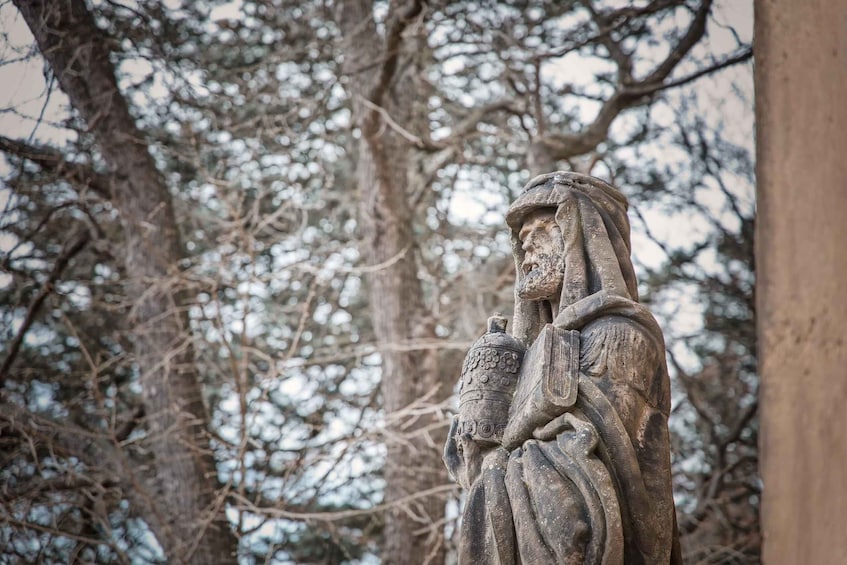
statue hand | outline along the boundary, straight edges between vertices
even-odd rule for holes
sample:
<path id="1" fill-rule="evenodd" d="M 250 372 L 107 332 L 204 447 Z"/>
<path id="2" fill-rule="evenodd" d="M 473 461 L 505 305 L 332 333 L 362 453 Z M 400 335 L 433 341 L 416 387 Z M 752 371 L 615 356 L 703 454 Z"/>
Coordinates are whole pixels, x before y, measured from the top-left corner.
<path id="1" fill-rule="evenodd" d="M 442 458 L 451 477 L 458 482 L 459 470 L 462 465 L 462 460 L 459 454 L 456 435 L 458 430 L 459 419 L 459 415 L 454 415 L 451 422 L 447 440 L 444 447 Z"/>
<path id="2" fill-rule="evenodd" d="M 480 474 L 484 457 L 490 449 L 483 448 L 468 434 L 458 435 L 459 416 L 454 416 L 448 434 L 448 438 L 444 448 L 443 459 L 450 475 L 455 480 L 465 489 L 469 489 Z"/>
<path id="3" fill-rule="evenodd" d="M 459 450 L 462 456 L 463 462 L 462 476 L 459 477 L 459 483 L 466 489 L 470 489 L 476 479 L 481 473 L 483 458 L 490 449 L 484 449 L 474 440 L 470 434 L 464 434 L 458 438 Z"/>

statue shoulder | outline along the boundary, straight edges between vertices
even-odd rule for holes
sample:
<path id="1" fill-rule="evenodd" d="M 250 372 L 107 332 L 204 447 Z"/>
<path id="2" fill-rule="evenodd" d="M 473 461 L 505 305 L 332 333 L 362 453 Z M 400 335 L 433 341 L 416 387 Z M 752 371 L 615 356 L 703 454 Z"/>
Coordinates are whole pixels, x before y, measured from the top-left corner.
<path id="1" fill-rule="evenodd" d="M 667 376 L 663 338 L 654 330 L 632 318 L 618 315 L 610 315 L 598 318 L 585 325 L 581 330 L 580 343 L 580 371 L 589 376 L 626 384 L 642 393 L 651 404 L 665 404 L 660 398 L 666 396 L 660 392 L 667 388 Z"/>

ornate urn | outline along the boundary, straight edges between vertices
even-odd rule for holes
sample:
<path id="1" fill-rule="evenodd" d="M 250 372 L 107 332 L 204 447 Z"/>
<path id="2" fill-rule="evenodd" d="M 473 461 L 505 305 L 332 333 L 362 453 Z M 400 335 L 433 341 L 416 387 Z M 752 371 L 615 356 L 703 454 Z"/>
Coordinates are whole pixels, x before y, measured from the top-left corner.
<path id="1" fill-rule="evenodd" d="M 459 421 L 458 434 L 468 434 L 476 441 L 483 445 L 495 445 L 500 443 L 508 419 L 509 411 L 519 375 L 525 348 L 518 340 L 506 333 L 507 320 L 503 316 L 495 315 L 488 319 L 488 331 L 476 341 L 469 351 L 464 362 L 461 375 Z"/>

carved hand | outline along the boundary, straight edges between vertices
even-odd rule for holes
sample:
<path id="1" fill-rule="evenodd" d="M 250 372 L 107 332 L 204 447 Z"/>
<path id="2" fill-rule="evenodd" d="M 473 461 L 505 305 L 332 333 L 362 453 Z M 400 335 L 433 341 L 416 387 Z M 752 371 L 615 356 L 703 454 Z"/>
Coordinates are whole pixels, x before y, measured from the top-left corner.
<path id="1" fill-rule="evenodd" d="M 492 449 L 488 447 L 482 447 L 468 434 L 458 435 L 459 415 L 453 417 L 443 455 L 443 460 L 452 478 L 458 482 L 464 489 L 469 489 L 480 474 L 484 457 Z"/>
<path id="2" fill-rule="evenodd" d="M 458 453 L 458 448 L 456 440 L 456 434 L 458 429 L 459 419 L 459 415 L 454 415 L 452 420 L 443 452 L 443 460 L 451 477 L 458 482 L 459 469 L 462 463 L 461 459 Z"/>

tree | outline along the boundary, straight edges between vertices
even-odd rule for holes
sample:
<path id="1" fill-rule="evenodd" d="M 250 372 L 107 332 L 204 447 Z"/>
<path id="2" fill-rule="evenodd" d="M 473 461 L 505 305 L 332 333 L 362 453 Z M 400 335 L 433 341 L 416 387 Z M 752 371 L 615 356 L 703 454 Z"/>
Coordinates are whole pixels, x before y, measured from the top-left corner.
<path id="1" fill-rule="evenodd" d="M 133 330 L 135 360 L 138 367 L 150 450 L 153 458 L 151 475 L 147 480 L 152 502 L 144 505 L 144 517 L 166 554 L 179 561 L 206 563 L 234 553 L 236 543 L 223 514 L 223 499 L 216 495 L 213 461 L 208 443 L 207 424 L 190 336 L 186 337 L 188 325 L 184 292 L 172 282 L 183 253 L 171 199 L 165 184 L 117 86 L 108 44 L 83 0 L 70 2 L 19 2 L 17 6 L 32 31 L 41 52 L 76 111 L 87 126 L 110 173 L 108 181 L 97 185 L 106 192 L 120 216 L 122 229 L 120 249 L 130 292 L 138 298 L 128 313 Z M 65 253 L 76 252 L 85 242 L 85 235 Z M 129 471 L 116 466 L 115 473 Z"/>
<path id="2" fill-rule="evenodd" d="M 455 495 L 439 460 L 451 394 L 463 353 L 491 311 L 510 309 L 513 271 L 508 242 L 495 218 L 534 171 L 569 166 L 609 177 L 624 188 L 638 212 L 659 206 L 680 215 L 715 219 L 700 242 L 651 235 L 667 257 L 645 271 L 644 295 L 659 310 L 697 292 L 706 312 L 706 332 L 679 336 L 667 311 L 669 341 L 677 363 L 677 464 L 681 519 L 692 561 L 705 548 L 726 545 L 753 560 L 756 554 L 755 469 L 755 381 L 748 304 L 751 213 L 731 182 L 745 175 L 744 149 L 724 140 L 718 125 L 696 118 L 700 109 L 693 84 L 751 57 L 749 45 L 704 45 L 719 26 L 711 2 L 657 1 L 625 9 L 584 2 L 517 4 L 244 1 L 232 15 L 210 2 L 167 8 L 158 2 L 97 4 L 81 43 L 111 66 L 110 103 L 87 111 L 60 79 L 74 110 L 59 127 L 71 141 L 0 139 L 10 164 L 9 222 L 1 227 L 18 242 L 3 267 L 16 284 L 3 287 L 3 315 L 15 331 L 4 349 L 4 436 L 10 454 L 0 470 L 16 487 L 14 501 L 3 508 L 8 545 L 30 560 L 33 539 L 58 562 L 77 551 L 97 560 L 161 558 L 144 533 L 149 528 L 170 560 L 181 551 L 146 508 L 170 504 L 166 494 L 140 487 L 124 469 L 158 472 L 167 444 L 152 398 L 159 360 L 178 360 L 186 400 L 193 398 L 191 426 L 180 426 L 208 476 L 219 481 L 174 528 L 214 514 L 222 529 L 225 504 L 242 558 L 335 562 L 381 556 L 385 562 L 442 561 L 450 552 Z M 170 235 L 155 246 L 157 261 L 129 261 L 130 240 L 152 245 L 141 214 L 155 211 Z M 738 226 L 702 203 L 697 194 L 716 188 L 738 211 Z M 708 254 L 713 250 L 738 262 L 728 274 L 709 267 Z M 174 329 L 154 344 L 139 338 L 154 320 Z M 752 524 L 719 526 L 729 507 L 754 517 Z M 123 122 L 93 118 L 123 104 Z M 716 389 L 742 382 L 732 403 Z M 54 56 L 71 60 L 75 45 L 64 43 Z M 124 176 L 130 165 L 141 167 L 147 176 Z M 51 423 L 59 417 L 74 423 L 62 429 Z"/>

